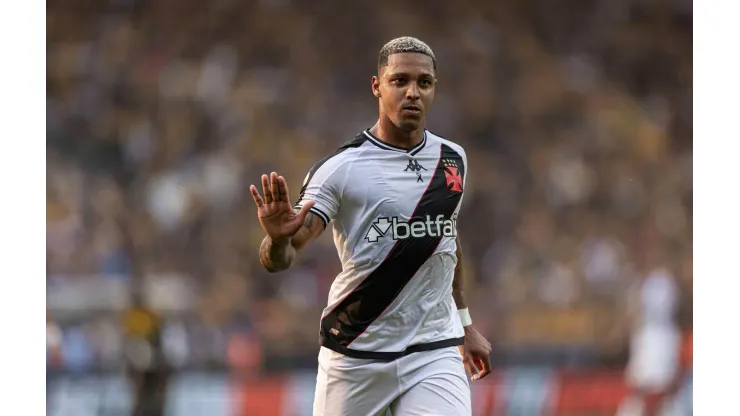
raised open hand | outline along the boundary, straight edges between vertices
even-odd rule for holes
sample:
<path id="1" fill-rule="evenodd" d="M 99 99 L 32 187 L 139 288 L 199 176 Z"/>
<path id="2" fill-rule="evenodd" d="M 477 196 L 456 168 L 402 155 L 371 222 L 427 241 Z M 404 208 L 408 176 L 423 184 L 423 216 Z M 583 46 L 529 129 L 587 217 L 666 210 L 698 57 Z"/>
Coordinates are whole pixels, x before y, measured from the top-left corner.
<path id="1" fill-rule="evenodd" d="M 264 197 L 260 196 L 256 186 L 250 185 L 250 191 L 257 206 L 258 217 L 261 225 L 268 236 L 274 241 L 286 240 L 296 234 L 304 222 L 310 208 L 314 205 L 314 201 L 306 201 L 299 212 L 295 212 L 291 204 L 287 184 L 284 178 L 273 171 L 270 176 L 262 175 L 261 179 Z"/>

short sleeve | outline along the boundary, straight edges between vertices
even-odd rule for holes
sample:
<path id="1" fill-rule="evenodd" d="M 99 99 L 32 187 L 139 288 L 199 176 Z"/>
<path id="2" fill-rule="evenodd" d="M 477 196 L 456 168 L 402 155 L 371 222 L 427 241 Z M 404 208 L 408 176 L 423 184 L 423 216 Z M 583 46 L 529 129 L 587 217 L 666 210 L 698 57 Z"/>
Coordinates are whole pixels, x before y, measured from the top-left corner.
<path id="1" fill-rule="evenodd" d="M 306 201 L 313 200 L 316 204 L 309 210 L 323 220 L 325 227 L 334 219 L 339 209 L 341 199 L 344 176 L 342 172 L 342 160 L 338 155 L 328 160 L 317 163 L 309 172 L 306 176 L 297 202 L 295 208 L 300 209 Z"/>
<path id="2" fill-rule="evenodd" d="M 463 185 L 462 183 L 463 193 L 459 203 L 458 210 L 461 206 L 464 198 L 465 192 L 467 189 L 467 181 L 469 174 L 469 170 L 468 161 L 466 153 L 462 147 L 459 148 L 459 153 L 461 157 L 463 165 Z"/>
<path id="3" fill-rule="evenodd" d="M 466 153 L 462 147 L 460 149 L 460 153 L 463 163 L 463 169 L 464 167 L 463 176 L 463 191 L 467 185 L 467 180 L 469 171 L 468 166 L 468 161 Z"/>

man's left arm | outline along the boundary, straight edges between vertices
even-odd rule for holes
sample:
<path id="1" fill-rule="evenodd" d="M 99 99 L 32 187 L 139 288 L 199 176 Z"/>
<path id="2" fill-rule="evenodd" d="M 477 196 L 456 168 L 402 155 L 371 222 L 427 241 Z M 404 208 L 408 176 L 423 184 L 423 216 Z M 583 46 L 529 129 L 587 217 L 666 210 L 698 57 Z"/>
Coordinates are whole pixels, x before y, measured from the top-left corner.
<path id="1" fill-rule="evenodd" d="M 465 300 L 464 291 L 465 278 L 464 280 L 463 257 L 460 241 L 458 236 L 456 250 L 457 264 L 455 269 L 453 282 L 452 286 L 453 290 L 453 297 L 456 304 L 461 321 L 465 331 L 465 339 L 462 351 L 464 364 L 474 381 L 485 377 L 491 373 L 491 364 L 490 357 L 492 349 L 490 343 L 479 333 L 472 327 L 472 320 Z"/>

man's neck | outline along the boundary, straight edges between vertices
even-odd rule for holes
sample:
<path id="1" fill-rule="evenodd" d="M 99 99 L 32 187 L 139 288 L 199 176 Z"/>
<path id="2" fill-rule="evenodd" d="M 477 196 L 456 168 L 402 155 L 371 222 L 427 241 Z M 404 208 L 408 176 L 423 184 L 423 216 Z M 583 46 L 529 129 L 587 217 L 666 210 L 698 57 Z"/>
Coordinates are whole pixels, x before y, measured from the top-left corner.
<path id="1" fill-rule="evenodd" d="M 424 130 L 423 126 L 413 131 L 407 131 L 397 128 L 387 117 L 381 117 L 375 125 L 369 130 L 373 135 L 382 141 L 401 148 L 410 149 L 414 147 L 423 141 Z"/>

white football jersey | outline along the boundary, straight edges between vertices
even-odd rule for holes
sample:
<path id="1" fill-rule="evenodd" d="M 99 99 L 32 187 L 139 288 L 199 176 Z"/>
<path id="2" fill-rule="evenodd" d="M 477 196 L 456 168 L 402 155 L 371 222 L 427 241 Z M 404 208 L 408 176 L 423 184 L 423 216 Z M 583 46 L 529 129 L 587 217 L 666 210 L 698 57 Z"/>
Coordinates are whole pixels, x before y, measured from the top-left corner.
<path id="1" fill-rule="evenodd" d="M 660 268 L 651 272 L 642 284 L 639 295 L 640 307 L 640 326 L 663 327 L 672 327 L 676 325 L 676 317 L 678 312 L 678 308 L 680 295 L 678 286 L 674 279 L 668 270 Z"/>
<path id="2" fill-rule="evenodd" d="M 340 353 L 357 358 L 393 359 L 418 351 L 462 345 L 464 333 L 452 295 L 452 283 L 457 262 L 456 252 L 457 220 L 465 186 L 467 159 L 461 146 L 426 131 L 422 142 L 411 149 L 399 148 L 381 141 L 366 130 L 315 165 L 305 179 L 296 208 L 308 200 L 316 201 L 311 211 L 327 224 L 333 223 L 333 237 L 342 265 L 342 271 L 333 282 L 321 321 L 320 332 L 321 345 Z"/>

